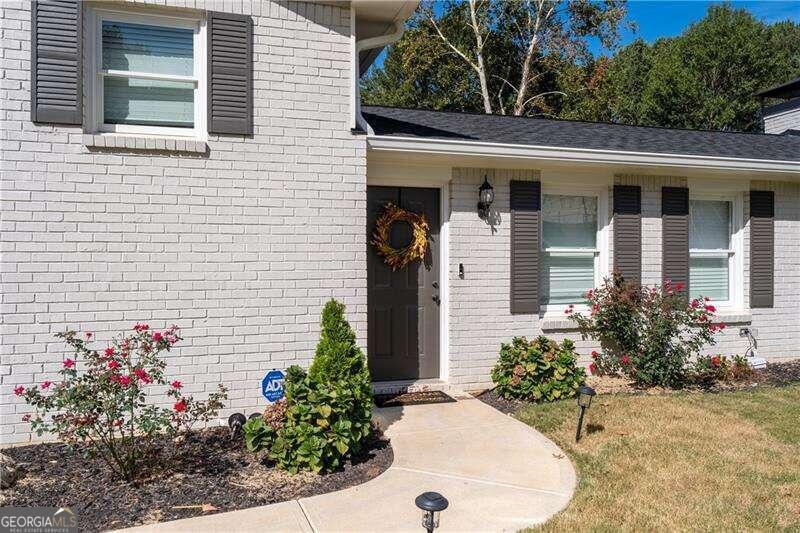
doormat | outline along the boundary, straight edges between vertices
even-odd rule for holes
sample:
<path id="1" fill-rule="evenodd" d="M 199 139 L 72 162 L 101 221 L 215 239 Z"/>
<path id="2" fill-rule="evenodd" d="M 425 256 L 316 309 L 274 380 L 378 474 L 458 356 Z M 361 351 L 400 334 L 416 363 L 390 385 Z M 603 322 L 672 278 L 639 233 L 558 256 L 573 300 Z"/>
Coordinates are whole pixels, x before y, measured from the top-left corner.
<path id="1" fill-rule="evenodd" d="M 457 400 L 441 391 L 419 391 L 415 392 L 409 392 L 389 394 L 380 394 L 374 396 L 375 404 L 379 407 L 388 407 L 418 405 L 456 402 Z"/>

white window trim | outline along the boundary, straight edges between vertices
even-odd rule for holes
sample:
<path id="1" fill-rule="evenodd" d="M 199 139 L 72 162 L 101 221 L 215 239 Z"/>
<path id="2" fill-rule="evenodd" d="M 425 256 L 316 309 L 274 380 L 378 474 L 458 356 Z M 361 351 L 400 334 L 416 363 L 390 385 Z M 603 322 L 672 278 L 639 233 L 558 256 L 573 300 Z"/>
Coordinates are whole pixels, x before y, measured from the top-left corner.
<path id="1" fill-rule="evenodd" d="M 728 301 L 711 301 L 717 310 L 717 314 L 732 314 L 744 312 L 743 291 L 744 286 L 743 235 L 744 231 L 743 224 L 743 197 L 741 192 L 732 192 L 718 193 L 700 190 L 694 190 L 690 188 L 690 200 L 716 200 L 727 201 L 731 203 L 730 238 L 730 247 L 726 249 L 689 249 L 690 257 L 728 257 L 729 286 L 728 293 Z"/>
<path id="2" fill-rule="evenodd" d="M 597 198 L 597 221 L 596 248 L 570 248 L 540 247 L 540 253 L 556 253 L 560 255 L 576 255 L 585 256 L 589 254 L 594 254 L 594 287 L 600 286 L 604 278 L 610 276 L 610 239 L 609 216 L 609 186 L 587 185 L 563 186 L 542 183 L 541 195 L 588 196 Z M 566 304 L 542 304 L 540 310 L 543 315 L 542 319 L 563 318 Z M 573 302 L 575 312 L 588 311 L 588 306 L 582 302 Z M 540 228 L 543 238 L 543 217 L 541 217 Z"/>
<path id="3" fill-rule="evenodd" d="M 87 52 L 88 76 L 87 93 L 90 104 L 88 108 L 90 126 L 93 132 L 112 134 L 117 134 L 185 138 L 196 140 L 207 140 L 207 94 L 206 21 L 204 17 L 196 14 L 183 16 L 124 10 L 91 9 L 89 15 L 87 29 L 87 42 L 92 44 Z M 102 66 L 102 23 L 105 20 L 194 29 L 194 76 L 176 76 L 147 73 L 138 73 L 126 71 L 103 71 Z M 193 82 L 195 86 L 194 93 L 194 128 L 184 128 L 121 124 L 104 124 L 103 78 L 110 75 L 176 81 Z"/>

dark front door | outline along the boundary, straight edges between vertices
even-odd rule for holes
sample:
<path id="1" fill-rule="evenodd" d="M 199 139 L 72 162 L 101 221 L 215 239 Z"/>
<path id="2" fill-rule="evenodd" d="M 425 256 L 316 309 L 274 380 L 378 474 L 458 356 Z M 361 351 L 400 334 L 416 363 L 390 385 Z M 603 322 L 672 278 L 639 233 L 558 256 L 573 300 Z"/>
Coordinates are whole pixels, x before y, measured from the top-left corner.
<path id="1" fill-rule="evenodd" d="M 373 380 L 380 381 L 425 378 L 439 377 L 439 227 L 440 223 L 439 204 L 439 189 L 396 187 L 368 187 L 368 358 Z M 405 268 L 394 271 L 376 254 L 374 247 L 370 244 L 376 221 L 388 201 L 410 211 L 425 214 L 430 226 L 429 251 L 424 261 L 416 261 Z M 411 241 L 410 227 L 403 223 L 394 223 L 391 233 L 391 244 L 398 249 Z"/>

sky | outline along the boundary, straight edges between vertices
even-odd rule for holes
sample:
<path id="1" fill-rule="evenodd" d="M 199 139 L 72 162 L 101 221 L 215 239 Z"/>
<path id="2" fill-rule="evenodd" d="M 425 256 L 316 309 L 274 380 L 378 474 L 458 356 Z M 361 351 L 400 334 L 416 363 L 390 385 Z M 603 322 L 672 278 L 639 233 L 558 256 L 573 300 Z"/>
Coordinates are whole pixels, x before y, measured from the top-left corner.
<path id="1" fill-rule="evenodd" d="M 624 45 L 639 37 L 651 42 L 660 37 L 671 37 L 679 34 L 690 24 L 703 18 L 710 5 L 723 2 L 700 0 L 655 0 L 651 1 L 629 0 L 628 5 L 628 19 L 638 25 L 636 32 L 624 31 L 619 44 Z M 772 23 L 788 19 L 800 23 L 800 0 L 744 0 L 731 2 L 737 8 L 745 8 L 757 18 L 767 23 Z M 604 52 L 598 42 L 592 46 L 592 51 L 596 54 Z"/>
<path id="2" fill-rule="evenodd" d="M 628 0 L 628 20 L 635 22 L 638 29 L 634 32 L 626 30 L 622 33 L 620 44 L 624 46 L 639 37 L 651 42 L 660 37 L 671 37 L 679 34 L 690 24 L 703 18 L 710 5 L 723 2 L 715 0 Z M 800 23 L 800 0 L 739 0 L 731 2 L 735 7 L 747 9 L 757 18 L 767 23 L 789 19 Z M 611 53 L 603 49 L 599 42 L 595 42 L 590 45 L 593 54 Z M 386 54 L 385 49 L 374 63 L 377 68 L 382 64 Z"/>

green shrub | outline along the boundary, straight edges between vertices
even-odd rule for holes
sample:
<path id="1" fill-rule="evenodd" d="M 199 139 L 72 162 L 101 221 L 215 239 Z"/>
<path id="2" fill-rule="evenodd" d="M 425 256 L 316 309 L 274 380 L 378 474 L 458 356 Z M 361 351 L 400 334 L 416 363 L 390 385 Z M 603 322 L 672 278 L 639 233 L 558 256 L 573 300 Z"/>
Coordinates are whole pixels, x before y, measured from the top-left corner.
<path id="1" fill-rule="evenodd" d="M 600 287 L 586 293 L 589 315 L 574 311 L 572 305 L 564 311 L 578 326 L 583 338 L 591 338 L 600 342 L 603 353 L 592 353 L 594 360 L 589 369 L 594 373 L 623 373 L 641 386 L 682 387 L 689 376 L 687 364 L 706 346 L 714 343 L 714 333 L 726 327 L 724 323 L 714 323 L 715 308 L 708 298 L 687 299 L 683 285 L 666 282 L 661 286 L 650 288 L 627 282 L 616 273 Z"/>
<path id="2" fill-rule="evenodd" d="M 355 343 L 355 335 L 344 317 L 344 305 L 332 300 L 324 307 L 321 338 L 309 373 L 294 365 L 287 370 L 285 381 L 285 420 L 280 424 L 270 424 L 261 417 L 249 420 L 244 427 L 246 447 L 253 452 L 264 451 L 283 468 L 292 473 L 302 470 L 329 472 L 341 467 L 345 460 L 360 451 L 366 439 L 370 434 L 373 402 L 370 375 L 362 352 Z"/>
<path id="3" fill-rule="evenodd" d="M 687 367 L 687 372 L 692 382 L 703 387 L 709 387 L 719 382 L 740 381 L 744 381 L 752 376 L 752 371 L 745 357 L 737 354 L 730 359 L 723 355 L 715 355 L 713 356 L 700 356 Z"/>
<path id="4" fill-rule="evenodd" d="M 502 344 L 499 359 L 491 374 L 498 393 L 504 397 L 524 400 L 549 402 L 574 396 L 586 378 L 584 370 L 576 366 L 576 355 L 573 342 L 566 338 L 561 344 L 541 336 L 530 342 L 524 337 L 515 337 L 510 344 Z"/>

